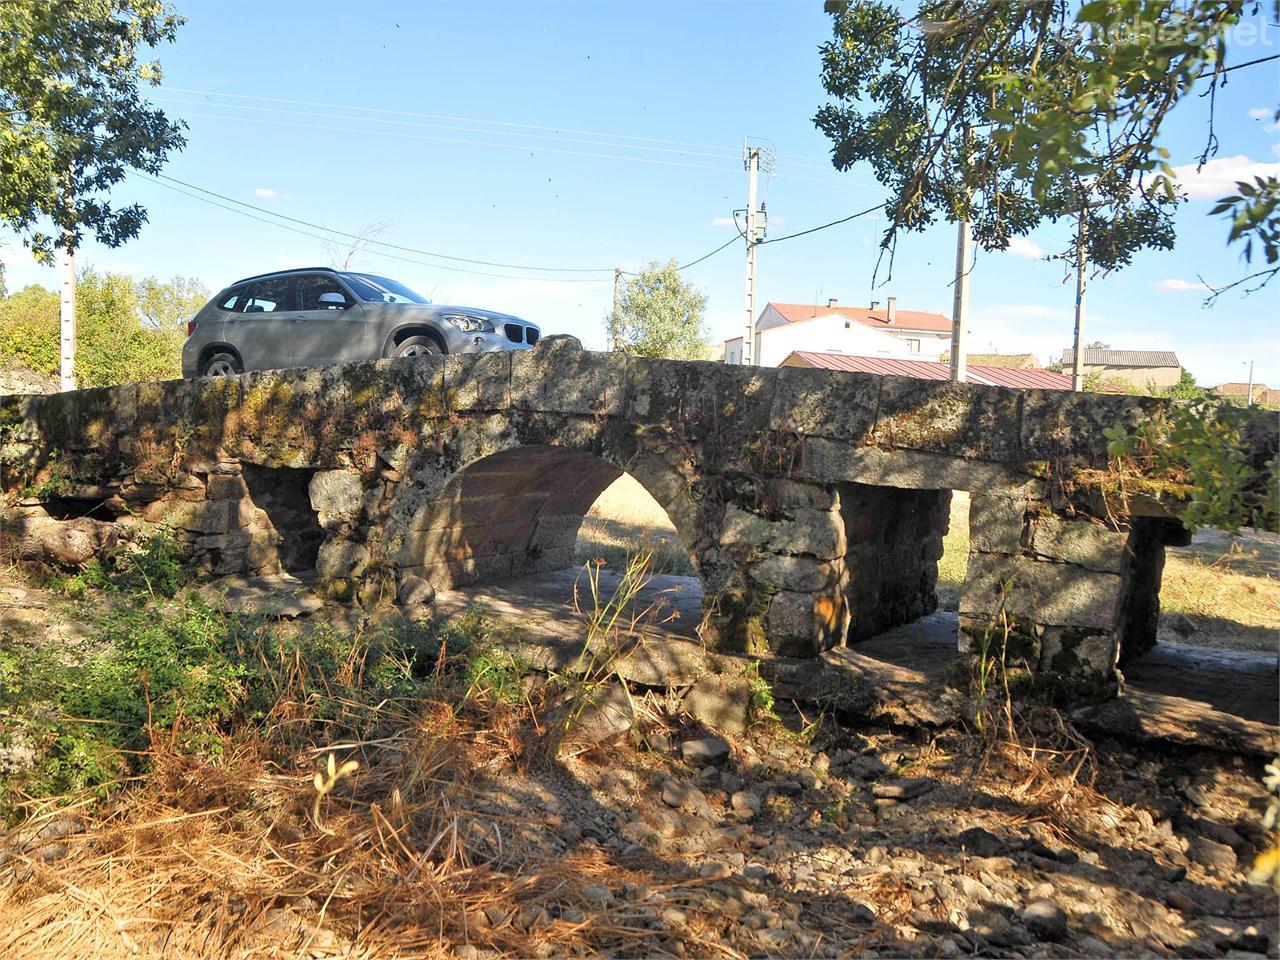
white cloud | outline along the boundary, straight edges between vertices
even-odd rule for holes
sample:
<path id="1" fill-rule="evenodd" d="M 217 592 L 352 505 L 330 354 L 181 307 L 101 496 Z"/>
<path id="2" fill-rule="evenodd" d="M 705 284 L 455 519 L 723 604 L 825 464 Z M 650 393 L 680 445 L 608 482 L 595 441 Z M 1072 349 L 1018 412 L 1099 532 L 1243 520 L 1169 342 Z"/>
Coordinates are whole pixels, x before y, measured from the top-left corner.
<path id="1" fill-rule="evenodd" d="M 1014 256 L 1033 260 L 1043 258 L 1046 254 L 1045 250 L 1029 238 L 1021 236 L 1013 236 L 1005 252 Z"/>
<path id="2" fill-rule="evenodd" d="M 253 190 L 254 195 L 262 199 L 274 199 L 278 196 L 277 191 L 271 188 L 260 187 Z"/>
<path id="3" fill-rule="evenodd" d="M 709 220 L 707 226 L 718 227 L 730 227 L 735 225 L 734 219 L 730 217 L 717 217 Z"/>
<path id="4" fill-rule="evenodd" d="M 1252 119 L 1259 120 L 1268 118 L 1273 114 L 1272 108 L 1264 107 L 1248 109 L 1248 116 Z"/>
<path id="5" fill-rule="evenodd" d="M 1180 279 L 1172 278 L 1152 283 L 1153 288 L 1162 292 L 1193 292 L 1202 293 L 1211 292 L 1212 288 L 1207 284 L 1201 281 L 1192 282 Z"/>
<path id="6" fill-rule="evenodd" d="M 1201 167 L 1194 163 L 1173 168 L 1178 184 L 1191 200 L 1213 200 L 1234 193 L 1236 181 L 1252 181 L 1255 177 L 1280 176 L 1280 163 L 1266 163 L 1255 161 L 1244 155 L 1216 158 L 1207 162 Z"/>

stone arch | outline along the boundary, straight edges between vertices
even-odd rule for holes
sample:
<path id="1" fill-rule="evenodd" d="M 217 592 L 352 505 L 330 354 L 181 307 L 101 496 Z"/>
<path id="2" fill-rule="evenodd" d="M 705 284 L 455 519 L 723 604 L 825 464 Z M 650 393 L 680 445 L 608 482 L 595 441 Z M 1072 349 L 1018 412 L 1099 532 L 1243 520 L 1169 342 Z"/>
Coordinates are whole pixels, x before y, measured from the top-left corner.
<path id="1" fill-rule="evenodd" d="M 509 445 L 474 459 L 446 475 L 429 468 L 406 477 L 390 509 L 387 543 L 399 571 L 418 575 L 440 590 L 573 566 L 578 532 L 584 517 L 601 493 L 625 472 L 631 474 L 667 512 L 696 569 L 700 568 L 697 512 L 684 477 L 660 458 L 641 454 L 624 462 L 608 453 L 549 443 Z"/>

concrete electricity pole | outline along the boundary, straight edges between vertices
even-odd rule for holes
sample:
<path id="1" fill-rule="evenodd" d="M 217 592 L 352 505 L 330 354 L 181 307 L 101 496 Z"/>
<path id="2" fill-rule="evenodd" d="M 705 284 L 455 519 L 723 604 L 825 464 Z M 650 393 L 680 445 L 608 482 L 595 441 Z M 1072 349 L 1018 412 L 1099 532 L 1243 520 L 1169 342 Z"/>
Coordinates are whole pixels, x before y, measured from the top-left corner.
<path id="1" fill-rule="evenodd" d="M 1072 390 L 1079 393 L 1083 388 L 1083 335 L 1084 331 L 1087 264 L 1086 248 L 1087 232 L 1086 211 L 1082 211 L 1079 218 L 1076 249 L 1077 273 L 1073 361 L 1072 366 Z"/>
<path id="2" fill-rule="evenodd" d="M 61 289 L 60 304 L 60 391 L 76 390 L 75 367 L 76 343 L 75 264 L 73 251 L 63 247 L 57 247 L 57 258 Z M 63 239 L 69 240 L 69 236 Z"/>
<path id="3" fill-rule="evenodd" d="M 742 364 L 753 365 L 756 361 L 754 354 L 755 287 L 756 271 L 756 214 L 759 172 L 760 168 L 760 148 L 749 147 L 744 144 L 744 163 L 749 175 L 745 238 L 746 247 L 745 309 L 746 313 L 742 355 Z"/>
<path id="4" fill-rule="evenodd" d="M 972 222 L 965 218 L 959 222 L 957 231 L 956 273 L 953 308 L 950 364 L 952 381 L 965 382 L 967 374 L 966 345 L 966 330 L 969 293 L 969 277 L 972 255 Z"/>

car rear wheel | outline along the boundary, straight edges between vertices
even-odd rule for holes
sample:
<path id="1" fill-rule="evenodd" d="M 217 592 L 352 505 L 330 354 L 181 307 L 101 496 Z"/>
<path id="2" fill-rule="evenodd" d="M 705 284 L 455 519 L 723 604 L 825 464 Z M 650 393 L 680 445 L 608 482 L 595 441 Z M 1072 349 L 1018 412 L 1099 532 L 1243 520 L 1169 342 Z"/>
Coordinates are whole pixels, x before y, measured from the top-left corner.
<path id="1" fill-rule="evenodd" d="M 239 361 L 233 354 L 226 352 L 220 352 L 211 355 L 205 362 L 201 371 L 201 377 L 213 377 L 234 376 L 243 372 Z"/>
<path id="2" fill-rule="evenodd" d="M 399 358 L 404 357 L 417 357 L 441 355 L 443 351 L 438 343 L 432 337 L 419 335 L 409 337 L 402 341 L 394 348 L 392 356 Z"/>

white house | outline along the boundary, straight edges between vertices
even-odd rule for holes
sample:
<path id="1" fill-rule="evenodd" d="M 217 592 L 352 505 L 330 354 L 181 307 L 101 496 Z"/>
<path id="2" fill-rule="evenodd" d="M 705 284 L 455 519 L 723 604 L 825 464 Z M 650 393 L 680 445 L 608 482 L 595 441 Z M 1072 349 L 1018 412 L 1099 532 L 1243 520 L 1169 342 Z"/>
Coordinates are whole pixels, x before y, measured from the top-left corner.
<path id="1" fill-rule="evenodd" d="M 755 360 L 760 366 L 778 366 L 794 351 L 934 360 L 950 346 L 951 320 L 939 314 L 897 310 L 895 298 L 888 298 L 885 310 L 875 303 L 868 307 L 841 307 L 835 299 L 825 305 L 768 303 L 756 321 Z M 742 363 L 742 336 L 725 341 L 724 358 L 726 363 Z"/>

